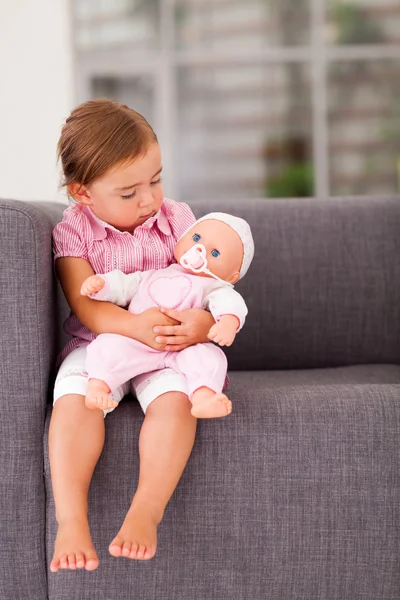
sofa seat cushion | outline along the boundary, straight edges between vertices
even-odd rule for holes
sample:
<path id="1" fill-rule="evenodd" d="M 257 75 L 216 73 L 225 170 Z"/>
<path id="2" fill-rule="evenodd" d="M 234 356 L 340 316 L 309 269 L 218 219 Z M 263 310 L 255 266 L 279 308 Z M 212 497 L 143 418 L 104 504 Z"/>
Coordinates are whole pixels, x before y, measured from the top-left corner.
<path id="1" fill-rule="evenodd" d="M 345 384 L 385 384 L 389 383 L 400 384 L 400 365 L 374 365 L 362 365 L 321 369 L 280 370 L 276 371 L 247 371 L 240 372 L 240 382 L 246 382 L 251 388 L 251 384 L 262 385 L 266 388 L 275 387 L 307 386 Z M 237 373 L 230 373 L 230 380 L 236 381 Z"/>
<path id="2" fill-rule="evenodd" d="M 100 569 L 89 574 L 84 572 L 48 574 L 49 600 L 85 600 L 133 597 L 164 600 L 187 600 L 260 598 L 308 598 L 336 600 L 370 598 L 396 598 L 399 583 L 398 540 L 400 472 L 398 467 L 400 430 L 400 367 L 381 365 L 319 371 L 285 372 L 234 372 L 231 377 L 230 396 L 235 404 L 230 418 L 199 421 L 196 443 L 188 465 L 160 525 L 157 556 L 147 564 L 108 556 L 107 547 L 119 528 L 130 503 L 138 476 L 138 436 L 143 417 L 138 403 L 128 398 L 106 419 L 106 439 L 105 448 L 94 475 L 89 498 L 93 539 L 100 556 Z M 47 555 L 51 557 L 56 529 L 48 461 L 45 466 L 47 493 Z M 46 432 L 51 411 L 49 407 Z"/>

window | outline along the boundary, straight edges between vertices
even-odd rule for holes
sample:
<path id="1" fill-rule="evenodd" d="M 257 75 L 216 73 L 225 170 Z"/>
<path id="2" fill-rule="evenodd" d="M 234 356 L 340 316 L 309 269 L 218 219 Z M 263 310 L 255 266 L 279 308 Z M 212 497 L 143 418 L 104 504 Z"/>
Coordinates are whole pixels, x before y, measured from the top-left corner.
<path id="1" fill-rule="evenodd" d="M 400 155 L 400 4 L 395 0 L 202 0 L 74 0 L 76 62 L 79 102 L 91 97 L 105 96 L 129 104 L 148 118 L 160 139 L 164 157 L 166 194 L 179 199 L 267 197 L 390 194 L 398 192 Z"/>

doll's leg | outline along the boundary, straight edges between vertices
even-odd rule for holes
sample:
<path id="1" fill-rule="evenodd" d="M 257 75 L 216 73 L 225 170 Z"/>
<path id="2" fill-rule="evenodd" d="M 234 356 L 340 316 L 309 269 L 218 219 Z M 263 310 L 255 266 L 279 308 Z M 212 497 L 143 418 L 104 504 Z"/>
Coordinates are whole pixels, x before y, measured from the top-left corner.
<path id="1" fill-rule="evenodd" d="M 115 407 L 116 403 L 112 397 L 112 392 L 124 383 L 139 374 L 155 370 L 164 366 L 164 358 L 166 353 L 152 350 L 152 349 L 137 341 L 127 337 L 115 334 L 100 334 L 88 347 L 86 365 L 89 381 L 85 402 L 87 407 L 91 409 L 97 408 L 102 410 Z"/>
<path id="2" fill-rule="evenodd" d="M 214 418 L 227 416 L 232 410 L 232 403 L 222 391 L 227 371 L 227 361 L 224 352 L 218 347 L 210 343 L 193 345 L 177 353 L 169 353 L 166 358 L 168 366 L 175 368 L 186 376 L 188 384 L 189 394 L 192 404 L 192 415 L 198 418 Z"/>

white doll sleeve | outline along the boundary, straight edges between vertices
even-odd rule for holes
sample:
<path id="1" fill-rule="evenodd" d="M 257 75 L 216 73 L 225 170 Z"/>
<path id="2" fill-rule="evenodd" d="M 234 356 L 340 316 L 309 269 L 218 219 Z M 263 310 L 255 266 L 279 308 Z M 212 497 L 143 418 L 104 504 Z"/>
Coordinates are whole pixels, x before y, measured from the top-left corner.
<path id="1" fill-rule="evenodd" d="M 128 306 L 136 292 L 142 279 L 142 272 L 137 272 L 129 274 L 126 274 L 118 270 L 114 270 L 105 274 L 98 274 L 101 278 L 105 280 L 105 287 L 97 293 L 89 295 L 92 299 L 111 302 L 122 307 Z"/>
<path id="2" fill-rule="evenodd" d="M 204 308 L 210 311 L 217 323 L 223 315 L 231 314 L 237 317 L 240 323 L 238 331 L 243 327 L 248 310 L 244 300 L 241 295 L 232 288 L 226 286 L 217 289 L 208 294 L 204 299 Z"/>

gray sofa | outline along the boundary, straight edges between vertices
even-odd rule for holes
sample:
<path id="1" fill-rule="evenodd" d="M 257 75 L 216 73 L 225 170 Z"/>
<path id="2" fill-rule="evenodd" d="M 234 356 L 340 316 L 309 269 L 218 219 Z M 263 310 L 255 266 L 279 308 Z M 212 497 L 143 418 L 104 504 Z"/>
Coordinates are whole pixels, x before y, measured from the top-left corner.
<path id="1" fill-rule="evenodd" d="M 106 445 L 90 489 L 91 528 L 101 563 L 97 572 L 48 572 L 56 528 L 47 454 L 47 432 L 51 409 L 49 402 L 55 353 L 64 341 L 60 327 L 67 310 L 52 273 L 51 228 L 62 217 L 62 205 L 2 201 L 0 205 L 0 314 L 1 330 L 0 361 L 2 408 L 0 419 L 0 600 L 116 600 L 122 598 L 149 600 L 396 600 L 400 599 L 400 198 L 347 198 L 330 200 L 251 200 L 241 206 L 219 201 L 217 209 L 243 216 L 251 223 L 256 243 L 256 256 L 250 272 L 238 287 L 249 305 L 249 320 L 229 353 L 233 413 L 229 418 L 199 423 L 197 440 L 187 468 L 160 525 L 157 556 L 147 564 L 109 557 L 106 547 L 120 525 L 131 498 L 138 474 L 137 440 L 143 416 L 136 401 L 129 397 L 107 419 Z M 197 217 L 216 208 L 211 201 L 192 205 Z"/>

